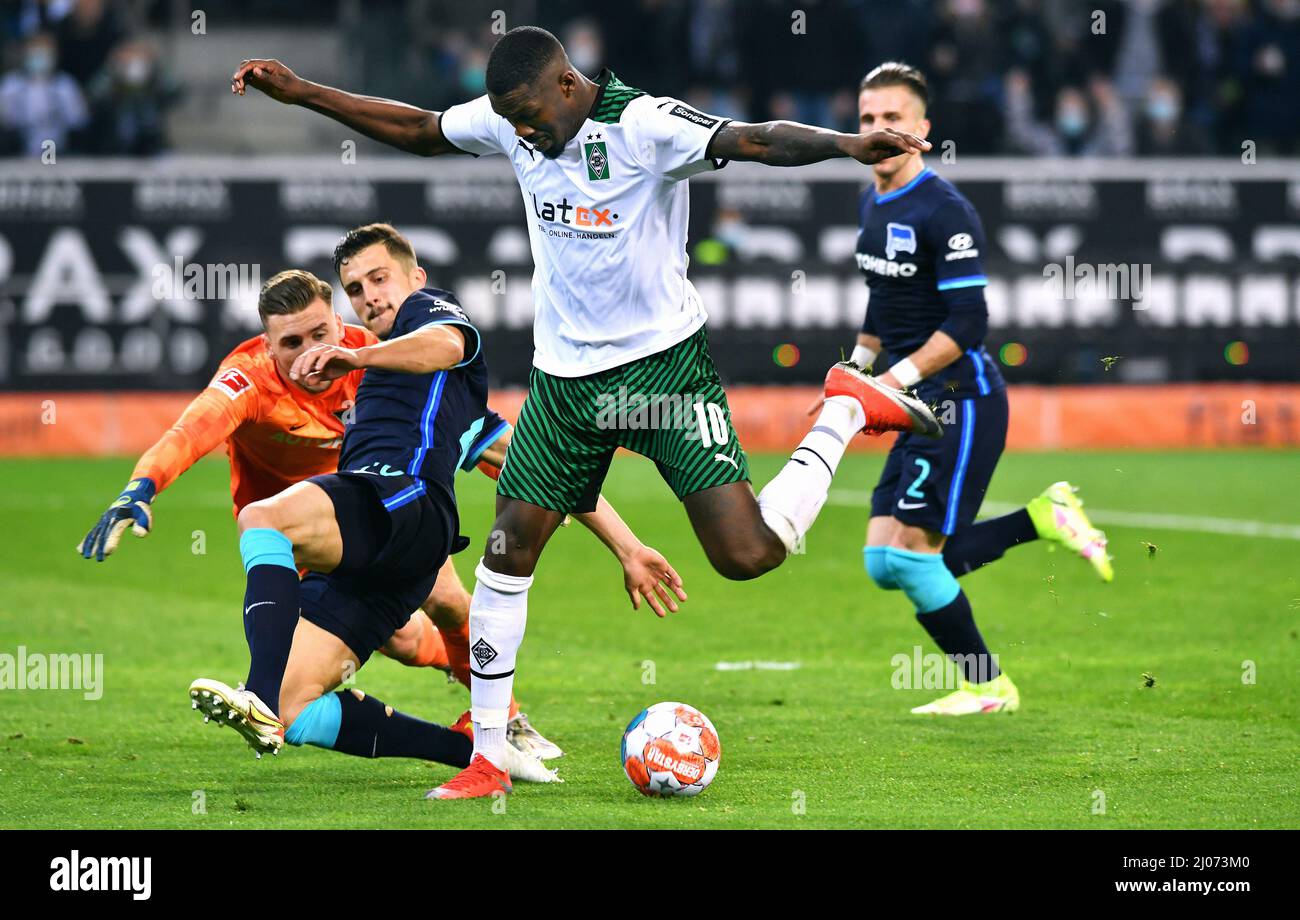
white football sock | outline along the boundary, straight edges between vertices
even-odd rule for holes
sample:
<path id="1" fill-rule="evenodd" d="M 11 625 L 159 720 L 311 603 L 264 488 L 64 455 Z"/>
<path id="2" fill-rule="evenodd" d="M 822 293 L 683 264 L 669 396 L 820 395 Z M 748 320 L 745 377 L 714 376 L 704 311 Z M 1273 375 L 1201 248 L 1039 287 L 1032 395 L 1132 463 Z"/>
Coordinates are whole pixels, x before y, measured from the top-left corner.
<path id="1" fill-rule="evenodd" d="M 527 615 L 527 592 L 534 578 L 504 575 L 488 569 L 481 558 L 476 570 L 477 581 L 470 606 L 471 710 L 474 732 L 474 753 L 482 755 L 504 770 L 504 750 L 517 651 L 524 637 Z"/>
<path id="2" fill-rule="evenodd" d="M 845 396 L 834 396 L 827 399 L 813 427 L 800 443 L 783 469 L 761 490 L 758 500 L 763 520 L 785 545 L 788 552 L 796 552 L 804 536 L 811 527 L 826 499 L 831 480 L 851 438 L 861 430 L 867 419 L 858 400 Z"/>

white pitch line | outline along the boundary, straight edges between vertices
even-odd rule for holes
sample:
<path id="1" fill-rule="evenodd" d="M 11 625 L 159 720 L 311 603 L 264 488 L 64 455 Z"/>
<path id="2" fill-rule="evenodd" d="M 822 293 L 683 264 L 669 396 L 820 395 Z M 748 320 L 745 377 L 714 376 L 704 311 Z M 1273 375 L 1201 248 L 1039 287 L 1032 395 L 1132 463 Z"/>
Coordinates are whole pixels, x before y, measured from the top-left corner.
<path id="1" fill-rule="evenodd" d="M 1111 510 L 1088 507 L 1086 511 L 1090 519 L 1097 524 L 1153 529 L 1281 539 L 1300 541 L 1300 525 L 1225 518 Z M 866 507 L 869 503 L 869 495 L 843 490 L 834 490 L 829 493 L 828 502 L 840 506 Z M 1009 513 L 1023 506 L 1015 503 L 987 501 L 981 506 L 981 516 Z"/>

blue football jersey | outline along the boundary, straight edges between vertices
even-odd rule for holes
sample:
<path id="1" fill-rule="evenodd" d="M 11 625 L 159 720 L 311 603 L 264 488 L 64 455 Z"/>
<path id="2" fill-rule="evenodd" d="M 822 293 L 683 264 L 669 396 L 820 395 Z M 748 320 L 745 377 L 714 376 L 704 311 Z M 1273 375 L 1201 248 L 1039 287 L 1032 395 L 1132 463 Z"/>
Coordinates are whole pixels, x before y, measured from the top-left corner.
<path id="1" fill-rule="evenodd" d="M 454 475 L 475 440 L 470 432 L 480 433 L 487 416 L 487 372 L 478 332 L 452 293 L 430 287 L 413 293 L 399 308 L 389 339 L 401 336 L 433 324 L 454 324 L 465 336 L 465 359 L 453 368 L 428 374 L 409 374 L 375 368 L 366 369 L 357 392 L 353 424 L 347 429 L 341 449 L 339 471 L 360 471 L 380 475 L 407 475 L 451 489 Z"/>
<path id="2" fill-rule="evenodd" d="M 894 362 L 915 352 L 939 329 L 952 337 L 964 351 L 959 359 L 915 387 L 922 398 L 930 401 L 946 393 L 957 398 L 986 394 L 1006 386 L 997 367 L 982 345 L 988 317 L 983 289 L 987 284 L 982 257 L 985 244 L 983 229 L 976 211 L 954 186 L 927 168 L 904 187 L 879 196 L 872 185 L 861 195 L 856 260 L 871 292 L 862 331 L 878 337 Z"/>

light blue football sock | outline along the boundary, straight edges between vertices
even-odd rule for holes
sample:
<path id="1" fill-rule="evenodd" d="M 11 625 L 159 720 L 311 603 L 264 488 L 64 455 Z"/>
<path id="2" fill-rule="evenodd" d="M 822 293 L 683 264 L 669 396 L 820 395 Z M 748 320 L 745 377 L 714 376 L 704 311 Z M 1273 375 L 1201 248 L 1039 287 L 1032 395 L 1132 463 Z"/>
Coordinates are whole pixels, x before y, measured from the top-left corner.
<path id="1" fill-rule="evenodd" d="M 285 742 L 297 746 L 307 744 L 332 749 L 338 737 L 341 724 L 341 703 L 336 693 L 327 693 L 308 704 L 285 733 Z"/>
<path id="2" fill-rule="evenodd" d="M 914 552 L 889 546 L 885 551 L 885 559 L 891 576 L 912 602 L 919 614 L 938 610 L 950 604 L 960 592 L 960 585 L 946 566 L 942 555 Z"/>

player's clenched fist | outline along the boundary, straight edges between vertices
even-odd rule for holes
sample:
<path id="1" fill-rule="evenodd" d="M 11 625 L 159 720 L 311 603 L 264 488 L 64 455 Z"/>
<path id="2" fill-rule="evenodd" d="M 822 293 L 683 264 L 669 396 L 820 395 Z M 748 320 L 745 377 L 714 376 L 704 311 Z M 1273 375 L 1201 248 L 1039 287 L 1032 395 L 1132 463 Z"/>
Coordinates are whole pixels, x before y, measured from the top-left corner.
<path id="1" fill-rule="evenodd" d="M 302 90 L 306 83 L 289 68 L 277 60 L 271 59 L 253 59 L 242 61 L 233 73 L 231 81 L 232 92 L 244 96 L 247 86 L 255 88 L 279 102 L 290 104 L 296 103 L 302 95 Z"/>
<path id="2" fill-rule="evenodd" d="M 930 150 L 932 146 L 929 142 L 913 134 L 887 128 L 853 136 L 848 152 L 853 158 L 865 164 L 873 164 L 897 155 L 920 153 Z"/>
<path id="3" fill-rule="evenodd" d="M 126 528 L 130 526 L 137 537 L 145 537 L 149 532 L 152 524 L 151 503 L 157 491 L 154 481 L 148 478 L 139 478 L 131 481 L 119 496 L 109 507 L 82 541 L 77 545 L 77 551 L 86 559 L 94 558 L 101 562 L 114 552 Z"/>
<path id="4" fill-rule="evenodd" d="M 299 355 L 290 368 L 290 378 L 295 381 L 302 380 L 313 383 L 323 380 L 333 380 L 364 366 L 357 349 L 352 349 L 336 345 L 318 344 Z"/>

